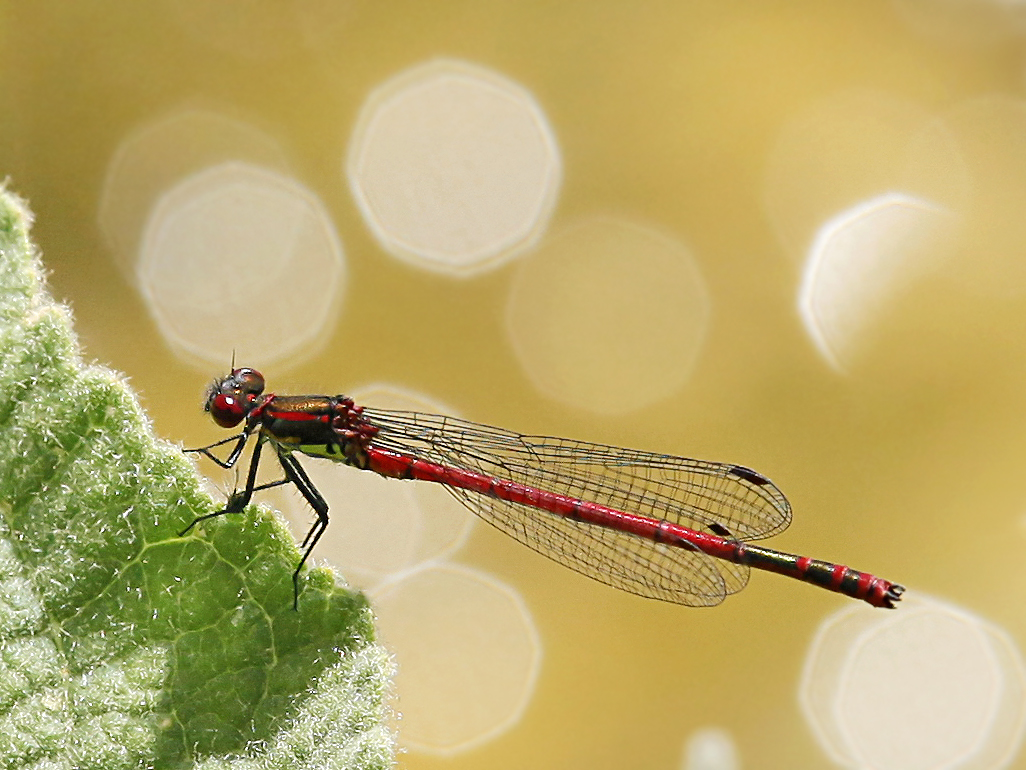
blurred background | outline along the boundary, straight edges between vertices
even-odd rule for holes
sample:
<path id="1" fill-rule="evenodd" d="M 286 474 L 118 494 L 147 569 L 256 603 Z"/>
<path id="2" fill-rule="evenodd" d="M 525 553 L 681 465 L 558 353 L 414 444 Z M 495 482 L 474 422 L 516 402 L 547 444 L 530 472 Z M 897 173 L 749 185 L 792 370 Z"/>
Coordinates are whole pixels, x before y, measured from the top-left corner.
<path id="1" fill-rule="evenodd" d="M 333 524 L 314 556 L 369 593 L 400 668 L 395 703 L 403 767 L 419 770 L 486 768 L 1023 768 L 1026 502 L 1026 5 L 994 0 L 583 3 L 255 1 L 227 6 L 188 0 L 143 3 L 0 3 L 0 173 L 29 203 L 55 296 L 72 306 L 87 357 L 127 374 L 162 437 L 192 447 L 224 437 L 199 409 L 205 385 L 235 362 L 261 369 L 276 393 L 348 393 L 371 405 L 445 412 L 491 425 L 751 466 L 772 478 L 793 502 L 795 523 L 770 546 L 851 565 L 909 586 L 900 610 L 885 612 L 776 575 L 754 574 L 747 589 L 713 609 L 691 609 L 626 595 L 565 570 L 476 521 L 442 491 L 368 477 L 350 469 L 305 463 L 332 504 Z M 268 497 L 304 534 L 312 519 L 295 492 Z M 201 462 L 219 495 L 236 480 Z"/>

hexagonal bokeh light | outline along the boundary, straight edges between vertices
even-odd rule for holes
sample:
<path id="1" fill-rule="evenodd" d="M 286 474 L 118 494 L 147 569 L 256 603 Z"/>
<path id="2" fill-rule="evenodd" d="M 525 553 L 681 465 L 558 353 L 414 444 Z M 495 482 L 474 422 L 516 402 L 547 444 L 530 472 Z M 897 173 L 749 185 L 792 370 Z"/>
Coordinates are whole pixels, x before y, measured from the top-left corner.
<path id="1" fill-rule="evenodd" d="M 533 620 L 517 593 L 492 577 L 467 568 L 435 564 L 371 593 L 383 642 L 395 653 L 398 670 L 396 681 L 402 722 L 401 742 L 409 748 L 446 756 L 467 750 L 499 735 L 517 722 L 533 693 L 541 659 L 541 645 Z"/>
<path id="2" fill-rule="evenodd" d="M 399 481 L 328 462 L 300 458 L 301 463 L 329 505 L 330 523 L 319 542 L 314 555 L 337 565 L 354 585 L 367 590 L 417 568 L 427 561 L 444 558 L 462 546 L 476 518 L 440 485 Z M 421 396 L 392 387 L 379 385 L 360 389 L 351 395 L 358 404 L 388 409 L 453 413 Z M 313 513 L 302 497 L 290 487 L 268 490 L 266 499 L 285 514 L 300 542 L 313 521 Z"/>
<path id="3" fill-rule="evenodd" d="M 907 195 L 892 193 L 864 202 L 841 213 L 822 226 L 810 250 L 799 294 L 799 310 L 807 331 L 824 358 L 836 370 L 844 372 L 857 356 L 866 334 L 892 301 L 910 284 L 939 267 L 943 250 L 939 248 L 943 234 L 950 231 L 954 219 L 944 209 Z"/>
<path id="4" fill-rule="evenodd" d="M 147 305 L 166 341 L 177 353 L 222 366 L 231 359 L 271 363 L 309 353 L 325 335 L 325 328 L 333 319 L 344 279 L 343 251 L 328 214 L 310 191 L 284 175 L 244 163 L 226 162 L 187 177 L 165 193 L 149 215 L 137 265 L 138 282 Z"/>
<path id="5" fill-rule="evenodd" d="M 286 173 L 287 163 L 284 152 L 275 139 L 247 122 L 211 111 L 184 108 L 141 125 L 123 139 L 109 162 L 99 205 L 98 224 L 115 261 L 129 281 L 136 279 L 138 256 L 148 218 L 162 196 L 183 179 L 230 160 Z"/>
<path id="6" fill-rule="evenodd" d="M 810 244 L 826 220 L 891 191 L 897 191 L 954 209 L 964 196 L 967 181 L 958 163 L 952 163 L 951 147 L 943 145 L 944 132 L 934 113 L 901 94 L 859 88 L 833 91 L 791 115 L 782 125 L 775 143 L 767 157 L 764 180 L 764 204 L 767 215 L 787 256 L 798 266 L 806 260 Z"/>
<path id="7" fill-rule="evenodd" d="M 347 165 L 348 181 L 366 222 L 387 252 L 429 270 L 467 275 L 494 266 L 534 242 L 544 228 L 553 209 L 561 178 L 561 161 L 554 136 L 539 105 L 524 88 L 488 70 L 459 61 L 440 60 L 405 71 L 378 88 L 364 105 L 351 143 Z"/>
<path id="8" fill-rule="evenodd" d="M 616 413 L 641 408 L 672 394 L 688 380 L 704 343 L 711 304 L 705 282 L 692 254 L 683 245 L 658 232 L 625 221 L 591 218 L 546 239 L 519 267 L 510 292 L 507 309 L 507 331 L 518 359 L 537 388 L 549 397 L 597 413 Z"/>
<path id="9" fill-rule="evenodd" d="M 878 770 L 985 770 L 1004 766 L 1019 748 L 1026 719 L 1026 674 L 1020 652 L 1004 632 L 974 615 L 941 602 L 913 597 L 898 612 L 885 614 L 854 606 L 832 616 L 821 627 L 808 655 L 800 689 L 801 706 L 817 738 L 832 758 L 845 767 Z"/>

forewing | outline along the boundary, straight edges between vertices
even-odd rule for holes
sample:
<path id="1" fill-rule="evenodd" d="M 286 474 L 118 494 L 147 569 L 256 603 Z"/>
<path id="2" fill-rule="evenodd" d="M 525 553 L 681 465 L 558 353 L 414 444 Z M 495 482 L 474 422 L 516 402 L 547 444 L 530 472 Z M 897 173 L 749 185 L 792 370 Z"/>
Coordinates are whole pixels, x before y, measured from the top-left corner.
<path id="1" fill-rule="evenodd" d="M 746 468 L 549 437 L 529 436 L 444 416 L 366 408 L 363 418 L 380 429 L 372 444 L 441 465 L 460 468 L 700 530 L 747 540 L 769 536 L 785 529 L 790 520 L 790 507 L 783 495 L 768 479 Z M 658 544 L 641 537 L 575 521 L 517 503 L 495 499 L 466 489 L 447 487 L 450 492 L 485 520 L 535 550 L 571 568 L 600 581 L 637 594 L 689 605 L 712 605 L 745 586 L 748 568 L 716 560 L 701 553 Z"/>

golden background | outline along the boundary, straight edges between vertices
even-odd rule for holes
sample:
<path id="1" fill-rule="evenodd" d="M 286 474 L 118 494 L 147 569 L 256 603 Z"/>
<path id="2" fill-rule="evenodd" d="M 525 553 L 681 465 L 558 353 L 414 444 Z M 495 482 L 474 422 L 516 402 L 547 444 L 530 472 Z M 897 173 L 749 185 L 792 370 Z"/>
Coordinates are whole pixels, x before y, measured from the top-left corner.
<path id="1" fill-rule="evenodd" d="M 978 613 L 1018 640 L 1026 638 L 1024 546 L 1026 431 L 1026 251 L 1019 252 L 1026 200 L 1026 126 L 1024 31 L 1016 17 L 986 5 L 873 2 L 437 3 L 250 2 L 231 7 L 196 2 L 0 4 L 0 173 L 30 202 L 54 294 L 72 306 L 87 357 L 128 374 L 160 436 L 192 447 L 220 438 L 197 404 L 214 371 L 174 357 L 100 231 L 98 214 L 105 176 L 121 141 L 142 124 L 181 109 L 210 110 L 250 123 L 281 143 L 291 173 L 321 197 L 345 246 L 348 284 L 321 350 L 303 363 L 265 373 L 279 392 L 341 392 L 369 382 L 396 382 L 441 399 L 469 419 L 519 430 L 746 464 L 771 476 L 795 506 L 795 522 L 772 546 L 851 564 Z M 550 230 L 596 213 L 629 217 L 682 239 L 697 258 L 712 301 L 709 329 L 692 375 L 674 394 L 636 410 L 622 392 L 623 409 L 599 416 L 540 395 L 514 356 L 505 331 L 505 306 L 518 261 L 460 280 L 419 270 L 386 254 L 365 226 L 342 176 L 346 144 L 366 95 L 395 73 L 440 56 L 498 71 L 534 94 L 558 139 L 564 175 Z M 399 761 L 407 768 L 681 768 L 683 746 L 693 730 L 714 725 L 729 730 L 743 767 L 830 767 L 797 706 L 796 687 L 817 625 L 846 600 L 784 578 L 756 573 L 745 591 L 714 610 L 695 610 L 642 600 L 581 579 L 480 526 L 459 558 L 514 586 L 530 609 L 545 647 L 537 689 L 518 725 L 490 742 L 449 759 L 411 751 Z M 951 205 L 963 189 L 943 155 L 920 157 L 914 175 L 902 173 L 891 127 L 940 119 L 989 163 L 990 176 L 964 183 L 1003 201 L 989 218 L 975 210 L 947 266 L 913 282 L 886 305 L 846 374 L 827 367 L 801 325 L 795 302 L 810 233 L 788 232 L 778 208 L 820 193 L 830 204 L 826 216 L 903 183 Z M 808 146 L 794 139 L 809 122 L 830 129 Z M 262 308 L 253 306 L 252 327 L 259 334 Z"/>

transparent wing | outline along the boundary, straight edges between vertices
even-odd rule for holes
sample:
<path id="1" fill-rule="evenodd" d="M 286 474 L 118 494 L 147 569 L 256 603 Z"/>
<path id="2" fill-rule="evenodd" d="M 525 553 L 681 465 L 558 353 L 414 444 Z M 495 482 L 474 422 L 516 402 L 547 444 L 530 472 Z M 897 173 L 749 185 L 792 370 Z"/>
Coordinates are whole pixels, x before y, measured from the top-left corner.
<path id="1" fill-rule="evenodd" d="M 791 521 L 790 505 L 780 491 L 765 477 L 742 466 L 695 460 L 557 438 L 523 435 L 446 416 L 365 408 L 362 416 L 379 430 L 373 445 L 434 463 L 480 473 L 707 532 L 748 540 L 771 536 L 784 530 Z M 447 484 L 447 489 L 484 520 L 526 545 L 564 565 L 604 583 L 639 595 L 695 606 L 714 605 L 746 585 L 749 568 L 711 558 L 703 553 L 662 545 L 637 536 L 579 522 L 520 504 L 496 499 Z"/>

